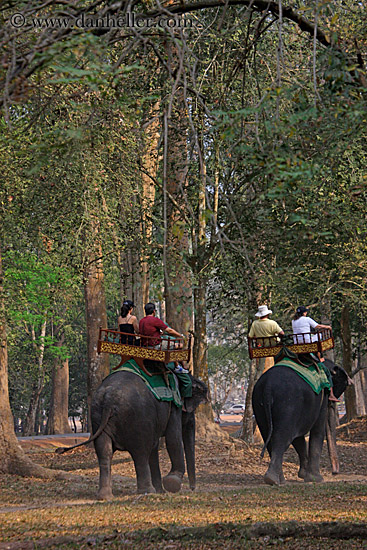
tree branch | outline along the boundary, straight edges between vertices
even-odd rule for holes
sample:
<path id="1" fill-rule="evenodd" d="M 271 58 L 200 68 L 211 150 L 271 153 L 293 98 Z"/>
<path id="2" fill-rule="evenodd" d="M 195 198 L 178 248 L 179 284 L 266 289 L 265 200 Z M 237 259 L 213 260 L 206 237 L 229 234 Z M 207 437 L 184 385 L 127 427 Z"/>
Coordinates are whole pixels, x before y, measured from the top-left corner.
<path id="1" fill-rule="evenodd" d="M 251 6 L 253 10 L 261 12 L 267 10 L 279 19 L 279 6 L 278 2 L 273 2 L 266 0 L 229 0 L 225 2 L 218 0 L 213 0 L 196 3 L 174 4 L 169 6 L 169 12 L 172 14 L 182 14 L 212 8 L 223 6 Z M 283 18 L 289 19 L 297 24 L 301 30 L 309 34 L 313 38 L 315 34 L 317 41 L 329 48 L 332 45 L 323 31 L 317 28 L 315 32 L 315 24 L 295 11 L 292 7 L 282 7 L 282 13 Z M 147 13 L 147 17 L 155 17 L 161 13 L 157 9 Z"/>

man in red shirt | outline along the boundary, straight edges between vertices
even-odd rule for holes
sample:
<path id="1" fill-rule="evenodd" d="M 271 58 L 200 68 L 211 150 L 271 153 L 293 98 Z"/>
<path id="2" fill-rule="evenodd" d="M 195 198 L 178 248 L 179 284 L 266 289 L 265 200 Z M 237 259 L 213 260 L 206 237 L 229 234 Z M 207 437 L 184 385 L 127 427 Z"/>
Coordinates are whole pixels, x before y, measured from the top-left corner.
<path id="1" fill-rule="evenodd" d="M 162 342 L 162 349 L 167 349 L 168 343 L 169 340 L 161 340 L 162 332 L 179 338 L 183 338 L 183 335 L 174 330 L 156 316 L 156 309 L 154 303 L 146 303 L 145 308 L 146 315 L 139 323 L 139 334 L 146 336 L 153 336 L 149 339 L 144 339 L 143 345 L 146 345 L 150 347 L 160 347 Z"/>
<path id="2" fill-rule="evenodd" d="M 144 336 L 151 336 L 152 338 L 144 338 L 143 345 L 162 349 L 167 349 L 169 344 L 169 339 L 162 339 L 161 336 L 164 332 L 172 336 L 180 338 L 184 338 L 184 336 L 173 329 L 160 319 L 156 317 L 156 309 L 154 303 L 147 303 L 144 308 L 147 315 L 139 321 L 139 333 Z M 176 375 L 179 381 L 179 386 L 182 399 L 192 396 L 192 383 L 188 373 L 189 371 L 176 362 L 173 371 Z M 186 410 L 183 402 L 183 410 Z"/>

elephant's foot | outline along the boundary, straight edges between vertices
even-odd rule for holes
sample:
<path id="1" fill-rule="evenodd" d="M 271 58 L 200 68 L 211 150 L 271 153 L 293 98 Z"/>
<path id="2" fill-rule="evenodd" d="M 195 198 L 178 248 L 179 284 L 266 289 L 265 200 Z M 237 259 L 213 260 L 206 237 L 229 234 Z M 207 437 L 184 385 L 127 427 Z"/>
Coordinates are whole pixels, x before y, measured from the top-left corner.
<path id="1" fill-rule="evenodd" d="M 280 477 L 280 484 L 283 485 L 287 482 L 286 481 L 283 473 L 282 471 L 279 477 Z"/>
<path id="2" fill-rule="evenodd" d="M 166 491 L 170 492 L 175 493 L 180 491 L 182 482 L 182 478 L 176 474 L 169 474 L 163 478 L 163 485 L 166 490 Z"/>
<path id="3" fill-rule="evenodd" d="M 298 477 L 302 479 L 305 479 L 306 475 L 306 471 L 305 468 L 300 467 L 298 473 Z"/>
<path id="4" fill-rule="evenodd" d="M 282 482 L 280 477 L 279 474 L 275 474 L 275 473 L 268 470 L 265 475 L 264 478 L 265 483 L 271 485 L 280 485 Z"/>
<path id="5" fill-rule="evenodd" d="M 97 496 L 97 500 L 101 500 L 108 501 L 114 499 L 112 491 L 110 488 L 103 488 L 99 490 Z"/>
<path id="6" fill-rule="evenodd" d="M 152 486 L 142 487 L 138 487 L 137 489 L 137 493 L 140 494 L 150 494 L 155 493 L 157 492 L 155 488 L 151 485 Z"/>
<path id="7" fill-rule="evenodd" d="M 323 477 L 318 473 L 314 474 L 314 473 L 307 472 L 304 478 L 304 481 L 309 483 L 312 482 L 319 483 L 323 482 Z"/>

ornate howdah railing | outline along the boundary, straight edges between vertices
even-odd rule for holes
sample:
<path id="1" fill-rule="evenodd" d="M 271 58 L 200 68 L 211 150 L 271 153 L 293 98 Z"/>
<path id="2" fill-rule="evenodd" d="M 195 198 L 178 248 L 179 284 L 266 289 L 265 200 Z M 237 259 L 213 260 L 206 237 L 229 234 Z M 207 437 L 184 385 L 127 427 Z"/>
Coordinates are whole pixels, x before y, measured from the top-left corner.
<path id="1" fill-rule="evenodd" d="M 144 336 L 139 334 L 134 335 L 109 329 L 100 328 L 97 351 L 121 356 L 121 361 L 117 368 L 130 359 L 134 359 L 143 370 L 149 374 L 144 365 L 143 361 L 148 360 L 157 361 L 165 364 L 172 362 L 190 361 L 191 351 L 191 335 L 187 338 L 161 337 Z M 158 340 L 159 344 L 153 347 L 150 345 Z"/>
<path id="2" fill-rule="evenodd" d="M 248 346 L 250 358 L 273 357 L 277 355 L 282 349 L 284 345 L 296 354 L 321 352 L 334 348 L 334 338 L 331 329 L 323 329 L 315 333 L 289 334 L 282 337 L 266 337 L 252 338 L 248 337 Z"/>

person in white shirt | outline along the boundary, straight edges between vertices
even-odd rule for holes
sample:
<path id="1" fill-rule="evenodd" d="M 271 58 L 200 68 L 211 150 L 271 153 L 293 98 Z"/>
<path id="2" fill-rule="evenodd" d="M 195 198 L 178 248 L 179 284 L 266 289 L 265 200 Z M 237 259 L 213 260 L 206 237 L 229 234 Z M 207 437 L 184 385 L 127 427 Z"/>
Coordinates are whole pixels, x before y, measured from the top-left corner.
<path id="1" fill-rule="evenodd" d="M 314 330 L 327 329 L 332 330 L 332 326 L 328 325 L 319 324 L 311 318 L 307 316 L 309 310 L 304 306 L 300 306 L 296 309 L 296 313 L 292 322 L 293 339 L 295 344 L 309 343 L 317 340 L 317 335 L 310 334 L 312 329 Z M 331 386 L 329 400 L 334 401 L 339 401 L 334 395 L 332 385 Z M 332 380 L 325 366 L 324 370 L 331 384 L 332 384 Z M 323 364 L 324 360 L 318 352 L 319 360 Z M 298 333 L 301 336 L 297 338 Z"/>
<path id="2" fill-rule="evenodd" d="M 297 308 L 296 313 L 292 322 L 292 326 L 293 334 L 303 334 L 303 338 L 298 339 L 298 342 L 296 342 L 296 338 L 294 339 L 296 343 L 309 343 L 317 340 L 317 335 L 311 335 L 312 329 L 316 330 L 323 329 L 332 329 L 332 327 L 328 325 L 319 324 L 311 318 L 307 316 L 308 310 L 305 306 L 301 306 Z"/>

